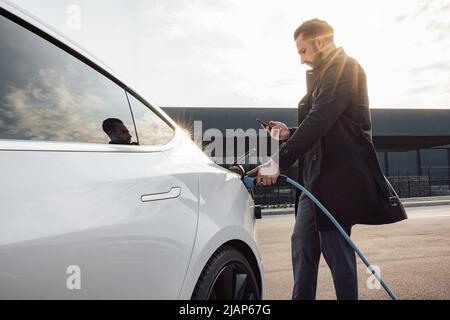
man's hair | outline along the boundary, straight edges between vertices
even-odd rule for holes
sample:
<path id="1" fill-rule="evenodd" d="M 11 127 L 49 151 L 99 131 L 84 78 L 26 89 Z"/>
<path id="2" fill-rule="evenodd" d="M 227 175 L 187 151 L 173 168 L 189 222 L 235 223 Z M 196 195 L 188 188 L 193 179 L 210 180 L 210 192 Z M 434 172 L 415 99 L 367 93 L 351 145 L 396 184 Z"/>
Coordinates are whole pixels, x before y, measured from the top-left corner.
<path id="1" fill-rule="evenodd" d="M 103 121 L 102 127 L 105 133 L 111 132 L 113 130 L 119 125 L 123 126 L 123 122 L 119 119 L 115 118 L 108 118 Z"/>
<path id="2" fill-rule="evenodd" d="M 326 38 L 327 40 L 334 41 L 334 31 L 332 27 L 325 21 L 316 18 L 304 22 L 295 30 L 294 35 L 294 41 L 303 33 L 303 38 L 307 40 L 322 36 Z"/>

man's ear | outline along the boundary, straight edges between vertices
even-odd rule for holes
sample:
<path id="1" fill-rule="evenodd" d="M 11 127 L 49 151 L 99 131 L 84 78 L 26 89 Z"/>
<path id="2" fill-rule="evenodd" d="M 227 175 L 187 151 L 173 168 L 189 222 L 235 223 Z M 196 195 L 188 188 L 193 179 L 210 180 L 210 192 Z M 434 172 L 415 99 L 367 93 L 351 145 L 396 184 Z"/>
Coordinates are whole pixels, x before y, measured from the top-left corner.
<path id="1" fill-rule="evenodd" d="M 324 46 L 324 39 L 321 37 L 316 37 L 314 40 L 316 48 L 320 50 L 322 50 Z"/>

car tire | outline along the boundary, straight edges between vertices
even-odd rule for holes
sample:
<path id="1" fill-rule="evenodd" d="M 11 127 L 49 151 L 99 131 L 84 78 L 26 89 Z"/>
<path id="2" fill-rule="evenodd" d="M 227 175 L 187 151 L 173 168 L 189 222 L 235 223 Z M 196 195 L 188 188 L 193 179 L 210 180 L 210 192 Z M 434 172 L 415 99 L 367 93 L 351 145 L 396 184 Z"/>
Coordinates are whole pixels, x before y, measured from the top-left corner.
<path id="1" fill-rule="evenodd" d="M 215 252 L 206 265 L 199 278 L 196 285 L 192 296 L 192 300 L 260 300 L 260 292 L 258 284 L 256 280 L 255 274 L 250 264 L 243 254 L 235 248 L 228 246 L 224 246 Z"/>

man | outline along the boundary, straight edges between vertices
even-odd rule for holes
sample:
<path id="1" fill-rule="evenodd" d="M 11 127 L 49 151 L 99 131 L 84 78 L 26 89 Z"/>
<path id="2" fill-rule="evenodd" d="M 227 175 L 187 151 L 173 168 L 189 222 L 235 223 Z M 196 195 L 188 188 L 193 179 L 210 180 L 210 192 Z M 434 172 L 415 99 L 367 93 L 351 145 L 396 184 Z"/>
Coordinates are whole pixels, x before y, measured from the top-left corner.
<path id="1" fill-rule="evenodd" d="M 271 121 L 273 137 L 275 131 L 283 143 L 279 151 L 270 161 L 255 168 L 248 174 L 257 174 L 257 184 L 265 186 L 276 183 L 281 169 L 287 169 L 299 158 L 305 187 L 313 193 L 335 217 L 349 235 L 353 224 L 380 224 L 391 223 L 406 219 L 406 214 L 395 192 L 383 175 L 377 159 L 371 136 L 371 122 L 365 72 L 356 60 L 346 55 L 343 49 L 335 47 L 333 28 L 325 21 L 315 19 L 304 22 L 295 32 L 294 36 L 301 63 L 309 65 L 312 69 L 307 93 L 299 105 L 299 127 L 291 131 L 283 122 Z M 300 198 L 291 243 L 294 278 L 293 299 L 315 299 L 319 261 L 322 252 L 332 273 L 337 299 L 358 299 L 357 273 L 355 253 L 323 213 L 303 193 Z"/>
<path id="2" fill-rule="evenodd" d="M 109 136 L 110 140 L 109 144 L 120 144 L 131 145 L 129 144 L 135 145 L 138 143 L 134 142 L 130 142 L 132 137 L 128 129 L 120 119 L 114 118 L 108 118 L 103 121 L 102 126 L 104 132 Z"/>

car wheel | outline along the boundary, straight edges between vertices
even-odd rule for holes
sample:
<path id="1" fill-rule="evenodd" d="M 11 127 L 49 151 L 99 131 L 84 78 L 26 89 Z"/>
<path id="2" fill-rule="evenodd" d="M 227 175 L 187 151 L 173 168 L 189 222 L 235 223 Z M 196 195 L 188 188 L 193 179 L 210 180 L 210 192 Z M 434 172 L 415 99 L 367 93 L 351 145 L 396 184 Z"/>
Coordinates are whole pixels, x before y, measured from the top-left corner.
<path id="1" fill-rule="evenodd" d="M 237 250 L 229 246 L 225 246 L 214 253 L 203 270 L 198 280 L 192 296 L 192 300 L 260 300 L 260 293 L 254 272 L 249 263 L 243 254 Z"/>

